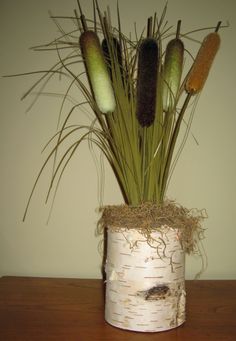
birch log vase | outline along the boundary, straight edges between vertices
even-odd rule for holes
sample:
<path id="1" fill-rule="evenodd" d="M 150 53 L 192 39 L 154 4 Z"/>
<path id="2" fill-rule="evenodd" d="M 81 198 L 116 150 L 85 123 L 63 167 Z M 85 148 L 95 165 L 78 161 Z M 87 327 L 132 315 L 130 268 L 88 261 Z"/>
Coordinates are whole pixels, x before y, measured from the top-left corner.
<path id="1" fill-rule="evenodd" d="M 105 268 L 106 274 L 106 289 L 105 320 L 110 324 L 116 327 L 129 330 L 143 332 L 156 332 L 171 329 L 179 326 L 185 322 L 185 254 L 180 241 L 180 230 L 166 226 L 163 227 L 150 233 L 148 237 L 141 233 L 136 229 L 107 229 L 107 245 L 106 264 Z"/>

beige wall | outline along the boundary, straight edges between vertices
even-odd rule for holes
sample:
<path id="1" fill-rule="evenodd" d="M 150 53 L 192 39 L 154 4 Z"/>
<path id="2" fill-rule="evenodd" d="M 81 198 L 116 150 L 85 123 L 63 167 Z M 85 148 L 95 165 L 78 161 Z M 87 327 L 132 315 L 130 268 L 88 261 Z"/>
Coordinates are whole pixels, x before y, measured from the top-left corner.
<path id="1" fill-rule="evenodd" d="M 50 206 L 44 207 L 44 200 L 50 174 L 49 167 L 42 177 L 34 196 L 26 222 L 21 221 L 27 199 L 36 175 L 47 154 L 41 154 L 42 147 L 55 132 L 60 103 L 58 98 L 47 96 L 41 97 L 29 113 L 25 113 L 32 100 L 32 96 L 21 103 L 20 98 L 38 76 L 17 77 L 19 78 L 0 79 L 0 120 L 0 152 L 1 156 L 0 181 L 1 196 L 0 207 L 0 275 L 22 275 L 80 277 L 100 277 L 101 258 L 98 251 L 99 238 L 95 237 L 96 222 L 99 216 L 95 209 L 99 206 L 96 167 L 86 144 L 83 145 L 67 170 L 59 188 L 50 222 L 46 224 Z M 236 59 L 235 30 L 236 18 L 236 2 L 232 0 L 169 0 L 167 16 L 169 23 L 175 25 L 178 19 L 182 19 L 182 29 L 186 32 L 196 28 L 215 25 L 217 21 L 230 22 L 230 28 L 221 31 L 222 45 L 204 92 L 200 97 L 192 128 L 192 132 L 199 142 L 198 147 L 191 136 L 180 159 L 168 193 L 170 197 L 187 207 L 207 208 L 209 219 L 205 222 L 206 234 L 204 245 L 208 258 L 209 265 L 202 278 L 236 278 L 236 220 L 235 216 L 236 172 L 235 134 L 236 126 L 235 99 Z M 73 10 L 76 6 L 76 0 L 59 1 L 53 0 L 0 0 L 0 29 L 1 52 L 0 75 L 47 69 L 57 58 L 50 52 L 32 52 L 28 48 L 51 40 L 57 36 L 57 29 L 49 18 L 47 11 L 60 15 L 73 15 Z M 127 33 L 133 29 L 133 22 L 136 21 L 140 33 L 147 17 L 155 11 L 159 14 L 165 2 L 164 0 L 119 0 L 123 29 Z M 104 197 L 104 204 L 120 203 L 122 198 L 110 169 L 106 166 L 106 183 Z M 188 257 L 186 274 L 191 279 L 201 266 L 200 258 Z M 64 87 L 55 80 L 47 90 L 53 92 L 62 92 Z M 92 15 L 89 0 L 80 0 L 87 15 Z M 100 0 L 101 6 L 108 4 L 114 10 L 116 1 Z M 74 118 L 83 120 L 83 114 L 77 111 Z M 72 94 L 79 99 L 79 93 Z M 185 40 L 186 47 L 191 43 Z"/>

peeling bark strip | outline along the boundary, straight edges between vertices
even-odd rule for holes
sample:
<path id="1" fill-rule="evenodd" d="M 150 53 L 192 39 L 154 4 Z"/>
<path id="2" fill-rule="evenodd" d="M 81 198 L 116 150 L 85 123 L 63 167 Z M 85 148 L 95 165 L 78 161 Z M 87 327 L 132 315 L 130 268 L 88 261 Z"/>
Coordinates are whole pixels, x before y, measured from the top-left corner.
<path id="1" fill-rule="evenodd" d="M 158 231 L 152 232 L 148 239 L 136 229 L 122 229 L 119 231 L 115 231 L 108 228 L 107 257 L 106 264 L 106 295 L 105 318 L 108 323 L 119 328 L 143 332 L 154 332 L 166 330 L 174 328 L 185 322 L 185 253 L 181 245 L 179 236 L 180 231 L 166 226 Z"/>

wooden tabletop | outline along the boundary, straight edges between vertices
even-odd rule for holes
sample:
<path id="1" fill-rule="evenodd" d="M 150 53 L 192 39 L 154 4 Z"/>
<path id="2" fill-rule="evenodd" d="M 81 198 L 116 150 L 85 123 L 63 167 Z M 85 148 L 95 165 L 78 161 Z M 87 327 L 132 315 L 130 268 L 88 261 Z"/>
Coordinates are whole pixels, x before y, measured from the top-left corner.
<path id="1" fill-rule="evenodd" d="M 105 341 L 142 341 L 146 340 L 167 341 L 177 340 L 200 341 L 213 341 L 236 340 L 236 281 L 186 281 L 187 297 L 187 320 L 185 324 L 173 330 L 159 333 L 139 333 L 121 330 L 107 324 L 104 320 L 103 285 L 101 280 L 91 279 L 71 279 L 16 277 L 1 277 L 0 282 L 0 341 L 18 340 L 25 341 L 45 341 L 49 340 L 78 341 L 94 341 L 98 340 Z"/>

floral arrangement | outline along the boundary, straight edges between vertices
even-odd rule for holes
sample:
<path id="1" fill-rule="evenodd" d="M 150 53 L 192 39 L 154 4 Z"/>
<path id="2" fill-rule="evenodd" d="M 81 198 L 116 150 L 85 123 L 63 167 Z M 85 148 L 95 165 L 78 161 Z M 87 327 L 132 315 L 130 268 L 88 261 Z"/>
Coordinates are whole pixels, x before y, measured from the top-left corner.
<path id="1" fill-rule="evenodd" d="M 44 74 L 24 96 L 32 92 L 35 87 L 42 83 L 42 89 L 55 74 L 72 79 L 63 99 L 63 104 L 69 97 L 71 89 L 76 86 L 84 96 L 85 101 L 76 104 L 72 107 L 58 131 L 50 142 L 54 144 L 34 184 L 25 213 L 26 214 L 33 193 L 40 177 L 49 160 L 54 158 L 53 173 L 48 194 L 57 186 L 66 167 L 82 142 L 86 140 L 98 147 L 106 157 L 117 179 L 125 204 L 135 206 L 148 202 L 160 205 L 165 201 L 168 184 L 189 132 L 195 106 L 190 104 L 202 90 L 220 44 L 219 30 L 221 23 L 207 29 L 210 31 L 201 43 L 198 53 L 192 60 L 192 64 L 189 70 L 184 70 L 184 59 L 188 56 L 184 42 L 185 34 L 181 34 L 181 21 L 179 20 L 173 32 L 165 20 L 166 6 L 160 18 L 155 14 L 147 19 L 147 26 L 139 36 L 135 30 L 135 38 L 131 39 L 122 32 L 120 13 L 117 5 L 118 28 L 113 26 L 109 9 L 102 13 L 96 0 L 93 0 L 93 19 L 86 19 L 78 0 L 79 15 L 76 9 L 73 17 L 52 17 L 61 32 L 60 36 L 48 44 L 34 48 L 38 50 L 55 50 L 59 61 Z M 70 124 L 70 120 L 74 110 L 88 105 L 94 114 L 90 125 Z M 72 21 L 76 24 L 74 31 L 64 32 L 58 22 L 58 18 Z M 67 149 L 59 159 L 58 151 L 71 136 L 76 136 L 75 140 Z M 176 152 L 176 143 L 182 124 L 186 130 L 179 148 Z M 83 63 L 87 78 L 76 68 Z M 61 53 L 70 50 L 66 56 Z M 190 115 L 185 114 L 190 107 Z"/>
<path id="2" fill-rule="evenodd" d="M 205 260 L 200 247 L 204 231 L 201 224 L 206 212 L 195 210 L 189 210 L 167 199 L 166 193 L 170 179 L 189 133 L 198 94 L 202 91 L 220 44 L 219 30 L 222 25 L 219 21 L 215 27 L 207 28 L 210 32 L 205 36 L 195 57 L 185 48 L 184 39 L 199 30 L 184 34 L 181 30 L 181 20 L 177 21 L 176 28 L 169 27 L 165 19 L 167 6 L 159 19 L 155 13 L 147 19 L 146 26 L 140 35 L 135 28 L 135 37 L 127 36 L 122 31 L 119 8 L 117 4 L 118 27 L 113 26 L 109 8 L 102 14 L 97 0 L 93 0 L 93 19 L 86 18 L 78 0 L 79 14 L 76 9 L 72 17 L 52 17 L 61 33 L 59 37 L 46 45 L 36 47 L 35 50 L 51 50 L 57 53 L 58 62 L 45 72 L 23 97 L 25 97 L 39 86 L 39 96 L 53 76 L 59 75 L 61 79 L 69 79 L 69 84 L 63 97 L 61 113 L 67 100 L 71 101 L 72 88 L 84 96 L 83 102 L 74 103 L 56 132 L 47 145 L 52 147 L 36 179 L 25 210 L 24 219 L 27 213 L 31 199 L 42 173 L 49 162 L 53 161 L 52 175 L 47 195 L 47 201 L 53 189 L 55 195 L 63 173 L 83 141 L 88 141 L 90 147 L 95 145 L 106 158 L 114 173 L 124 199 L 124 205 L 101 207 L 102 213 L 98 223 L 97 232 L 103 235 L 103 254 L 102 271 L 106 286 L 105 320 L 111 325 L 128 330 L 153 332 L 171 329 L 183 324 L 185 320 L 185 254 L 199 253 L 202 260 L 202 272 L 205 267 Z M 85 107 L 90 111 L 90 123 L 72 122 L 72 116 L 76 109 L 82 112 Z M 64 31 L 59 20 L 72 21 L 75 26 L 74 30 Z M 191 58 L 191 66 L 186 71 L 184 66 L 185 58 Z M 83 71 L 79 70 L 80 65 L 84 66 Z M 184 134 L 179 133 L 183 126 Z M 180 134 L 182 140 L 177 142 Z"/>

